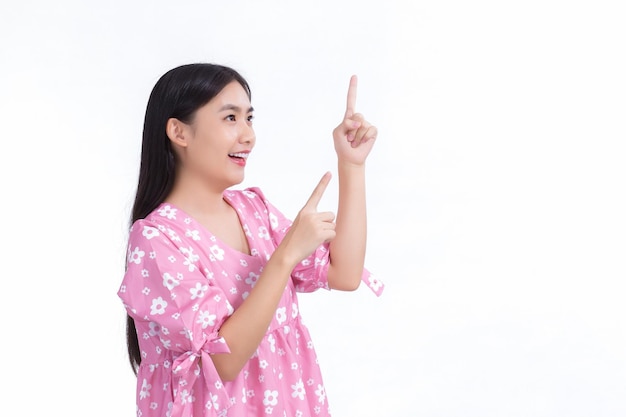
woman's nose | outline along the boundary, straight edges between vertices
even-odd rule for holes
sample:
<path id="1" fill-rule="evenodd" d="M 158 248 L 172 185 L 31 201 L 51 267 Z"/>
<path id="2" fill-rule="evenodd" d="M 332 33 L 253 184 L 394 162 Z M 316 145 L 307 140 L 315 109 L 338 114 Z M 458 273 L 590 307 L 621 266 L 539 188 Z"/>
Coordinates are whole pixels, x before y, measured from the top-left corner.
<path id="1" fill-rule="evenodd" d="M 249 123 L 245 123 L 240 133 L 240 142 L 243 143 L 249 143 L 254 144 L 256 138 L 254 130 L 250 124 Z"/>

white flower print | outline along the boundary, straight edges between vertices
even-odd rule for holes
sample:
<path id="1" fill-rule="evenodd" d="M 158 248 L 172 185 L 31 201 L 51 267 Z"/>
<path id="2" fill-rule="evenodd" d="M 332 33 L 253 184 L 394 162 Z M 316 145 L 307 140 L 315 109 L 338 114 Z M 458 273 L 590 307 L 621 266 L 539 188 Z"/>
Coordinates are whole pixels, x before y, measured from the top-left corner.
<path id="1" fill-rule="evenodd" d="M 208 394 L 209 398 L 209 399 L 205 405 L 206 408 L 209 409 L 213 409 L 218 410 L 219 408 L 219 403 L 217 402 L 218 398 L 218 396 L 211 393 Z"/>
<path id="2" fill-rule="evenodd" d="M 183 390 L 181 393 L 182 400 L 182 404 L 192 403 L 193 402 L 195 398 L 192 395 L 192 393 L 187 391 L 188 390 Z"/>
<path id="3" fill-rule="evenodd" d="M 279 324 L 281 324 L 286 321 L 286 307 L 281 307 L 276 310 L 276 318 Z"/>
<path id="4" fill-rule="evenodd" d="M 170 291 L 175 287 L 179 285 L 180 281 L 179 279 L 175 278 L 171 275 L 169 273 L 165 272 L 163 275 L 163 286 L 165 286 Z"/>
<path id="5" fill-rule="evenodd" d="M 256 194 L 254 192 L 247 190 L 243 190 L 242 193 L 243 194 L 249 198 L 252 199 L 256 197 Z"/>
<path id="6" fill-rule="evenodd" d="M 296 362 L 292 362 L 291 365 L 291 369 L 293 370 L 297 370 L 298 368 L 298 363 Z"/>
<path id="7" fill-rule="evenodd" d="M 166 308 L 168 304 L 162 297 L 158 297 L 158 298 L 152 300 L 151 309 L 150 315 L 157 315 L 164 314 Z"/>
<path id="8" fill-rule="evenodd" d="M 208 326 L 212 326 L 215 325 L 215 321 L 217 316 L 214 314 L 210 314 L 210 312 L 208 311 L 201 311 L 200 310 L 199 315 L 197 322 L 199 324 L 201 324 L 202 329 L 206 329 Z"/>
<path id="9" fill-rule="evenodd" d="M 269 240 L 270 238 L 269 232 L 265 226 L 260 226 L 258 230 L 258 237 L 259 237 L 265 240 Z"/>
<path id="10" fill-rule="evenodd" d="M 277 404 L 278 400 L 278 391 L 274 390 L 265 390 L 264 395 L 263 404 L 266 406 L 274 406 Z"/>
<path id="11" fill-rule="evenodd" d="M 152 227 L 148 226 L 144 226 L 142 233 L 142 234 L 145 238 L 149 240 L 155 237 L 160 235 L 160 234 L 157 228 Z"/>
<path id="12" fill-rule="evenodd" d="M 244 402 L 244 405 L 247 401 L 246 390 L 245 388 L 242 388 L 242 395 L 241 400 L 243 404 Z"/>
<path id="13" fill-rule="evenodd" d="M 179 242 L 182 240 L 180 238 L 173 229 L 169 228 L 168 227 L 167 232 L 170 237 L 172 241 Z"/>
<path id="14" fill-rule="evenodd" d="M 201 240 L 201 239 L 199 235 L 199 231 L 197 230 L 191 230 L 187 229 L 185 233 L 186 238 L 187 237 L 191 237 L 194 241 L 198 241 Z"/>
<path id="15" fill-rule="evenodd" d="M 302 260 L 301 263 L 303 266 L 307 266 L 310 265 L 310 260 L 307 258 L 306 258 Z"/>
<path id="16" fill-rule="evenodd" d="M 268 365 L 268 362 L 265 360 L 260 360 L 259 363 L 259 367 L 262 369 L 266 369 Z"/>
<path id="17" fill-rule="evenodd" d="M 188 247 L 190 248 L 180 248 L 180 251 L 185 257 L 184 265 L 188 266 L 189 271 L 192 272 L 197 268 L 195 264 L 199 259 L 201 257 L 193 252 L 193 247 Z"/>
<path id="18" fill-rule="evenodd" d="M 303 400 L 305 395 L 304 385 L 301 378 L 296 382 L 296 384 L 292 385 L 291 386 L 293 390 L 292 394 L 292 398 L 296 398 L 297 397 L 301 400 Z"/>
<path id="19" fill-rule="evenodd" d="M 141 250 L 140 249 L 139 247 L 135 247 L 135 248 L 130 254 L 129 252 L 128 260 L 129 264 L 131 262 L 136 264 L 140 264 L 142 258 L 145 254 L 145 252 Z"/>
<path id="20" fill-rule="evenodd" d="M 248 266 L 247 261 L 244 259 L 240 259 L 240 262 L 241 266 L 245 266 L 244 267 Z"/>
<path id="21" fill-rule="evenodd" d="M 272 229 L 273 230 L 275 230 L 277 228 L 278 224 L 278 219 L 276 215 L 274 213 L 270 212 L 269 215 L 270 225 Z"/>
<path id="22" fill-rule="evenodd" d="M 260 276 L 254 273 L 255 272 L 250 272 L 248 278 L 245 279 L 245 282 L 253 287 L 256 283 L 259 277 Z"/>
<path id="23" fill-rule="evenodd" d="M 156 410 L 158 407 L 158 403 L 154 402 L 152 402 L 150 403 L 150 407 L 152 410 Z"/>
<path id="24" fill-rule="evenodd" d="M 153 322 L 149 322 L 149 325 L 150 329 L 148 333 L 151 336 L 156 336 L 161 334 L 161 326 L 157 323 Z"/>
<path id="25" fill-rule="evenodd" d="M 274 353 L 276 348 L 275 349 L 275 345 L 276 341 L 272 333 L 268 337 L 268 341 L 270 344 L 270 349 L 272 353 Z"/>
<path id="26" fill-rule="evenodd" d="M 203 285 L 200 283 L 196 283 L 196 287 L 190 288 L 191 298 L 193 300 L 197 298 L 201 298 L 204 297 L 205 293 L 208 289 L 208 285 L 207 284 Z"/>
<path id="27" fill-rule="evenodd" d="M 243 225 L 243 229 L 244 231 L 246 236 L 251 237 L 252 237 L 252 233 L 251 233 L 247 224 L 245 224 Z"/>
<path id="28" fill-rule="evenodd" d="M 193 332 L 189 329 L 184 329 L 180 331 L 179 334 L 183 335 L 186 339 L 191 340 L 193 340 Z"/>
<path id="29" fill-rule="evenodd" d="M 159 209 L 158 212 L 162 217 L 166 217 L 169 219 L 176 219 L 176 215 L 177 209 L 173 208 L 169 205 L 165 205 L 165 206 Z"/>
<path id="30" fill-rule="evenodd" d="M 370 288 L 374 290 L 374 291 L 378 291 L 382 285 L 382 282 L 377 279 L 372 275 L 370 275 L 368 279 Z"/>
<path id="31" fill-rule="evenodd" d="M 303 415 L 302 411 L 298 410 L 297 409 L 295 416 L 296 417 L 303 417 Z"/>
<path id="32" fill-rule="evenodd" d="M 273 411 L 273 407 L 269 406 L 268 405 L 265 409 L 265 414 L 272 414 Z"/>
<path id="33" fill-rule="evenodd" d="M 224 250 L 217 245 L 214 245 L 209 248 L 211 252 L 215 259 L 220 260 L 224 260 Z"/>
<path id="34" fill-rule="evenodd" d="M 292 318 L 296 318 L 298 315 L 298 305 L 296 303 L 292 303 Z"/>
<path id="35" fill-rule="evenodd" d="M 142 291 L 143 294 L 145 295 L 149 295 L 150 291 L 150 288 L 146 287 L 144 287 Z"/>
<path id="36" fill-rule="evenodd" d="M 318 401 L 323 404 L 325 403 L 325 401 L 326 395 L 324 386 L 323 386 L 320 384 L 318 384 L 318 388 L 315 391 L 315 393 L 318 397 Z"/>
<path id="37" fill-rule="evenodd" d="M 139 394 L 140 398 L 140 399 L 144 399 L 150 396 L 150 390 L 152 386 L 149 384 L 148 383 L 146 379 L 144 379 L 142 383 L 142 386 Z"/>
<path id="38" fill-rule="evenodd" d="M 149 277 L 149 271 L 146 269 L 142 269 L 141 273 L 142 277 Z"/>

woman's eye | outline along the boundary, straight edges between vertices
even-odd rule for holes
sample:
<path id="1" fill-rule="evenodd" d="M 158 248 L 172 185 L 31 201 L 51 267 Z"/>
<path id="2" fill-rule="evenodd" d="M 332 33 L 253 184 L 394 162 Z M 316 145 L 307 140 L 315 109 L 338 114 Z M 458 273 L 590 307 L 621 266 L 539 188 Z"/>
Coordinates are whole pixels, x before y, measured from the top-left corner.
<path id="1" fill-rule="evenodd" d="M 231 121 L 236 121 L 235 115 L 228 115 L 226 118 L 226 120 Z"/>
<path id="2" fill-rule="evenodd" d="M 247 122 L 252 122 L 254 118 L 254 117 L 253 115 L 249 115 L 247 120 L 249 121 Z"/>

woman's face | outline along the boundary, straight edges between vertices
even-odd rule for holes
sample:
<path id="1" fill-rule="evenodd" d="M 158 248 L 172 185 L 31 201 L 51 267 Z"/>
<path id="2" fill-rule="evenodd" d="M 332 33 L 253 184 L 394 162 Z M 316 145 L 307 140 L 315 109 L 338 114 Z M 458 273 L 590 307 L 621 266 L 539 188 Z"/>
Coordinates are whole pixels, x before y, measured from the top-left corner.
<path id="1" fill-rule="evenodd" d="M 242 86 L 234 80 L 226 86 L 221 92 L 205 105 L 197 110 L 195 116 L 186 133 L 190 135 L 182 162 L 183 168 L 194 176 L 198 176 L 213 187 L 224 189 L 243 181 L 246 160 L 255 143 L 255 135 L 252 125 L 253 109 L 247 94 Z"/>

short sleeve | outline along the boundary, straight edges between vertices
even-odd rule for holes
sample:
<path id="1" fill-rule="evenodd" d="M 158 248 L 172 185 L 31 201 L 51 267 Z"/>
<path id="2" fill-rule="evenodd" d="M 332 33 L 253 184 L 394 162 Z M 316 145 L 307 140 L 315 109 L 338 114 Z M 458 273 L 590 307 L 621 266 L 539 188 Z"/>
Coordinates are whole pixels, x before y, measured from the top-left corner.
<path id="1" fill-rule="evenodd" d="M 216 353 L 228 353 L 229 351 L 224 339 L 218 336 L 219 328 L 233 310 L 222 290 L 211 283 L 200 269 L 191 253 L 189 248 L 178 247 L 154 224 L 146 220 L 139 220 L 132 226 L 129 237 L 126 272 L 118 293 L 129 315 L 137 321 L 148 322 L 161 329 L 159 337 L 163 348 L 171 350 L 174 354 L 173 375 L 180 388 L 192 385 L 198 376 L 200 365 L 206 379 L 212 381 L 213 386 L 222 385 L 217 372 L 210 357 L 199 360 L 203 356 Z M 213 394 L 228 404 L 228 394 L 217 389 Z M 174 407 L 180 407 L 181 415 L 188 415 L 189 410 L 183 410 L 186 406 L 175 398 Z M 180 395 L 182 390 L 174 390 Z"/>
<path id="2" fill-rule="evenodd" d="M 330 290 L 328 279 L 328 270 L 330 263 L 329 243 L 324 243 L 317 248 L 312 254 L 300 262 L 294 269 L 291 276 L 294 283 L 295 289 L 299 292 L 312 292 L 321 288 Z M 277 247 L 280 244 L 292 225 L 292 221 L 288 218 L 267 200 L 261 190 L 256 187 L 252 187 L 247 190 L 256 194 L 260 197 L 266 208 L 270 224 L 270 235 Z M 383 288 L 382 282 L 375 278 L 369 270 L 364 268 L 361 279 L 377 296 L 381 295 Z"/>

